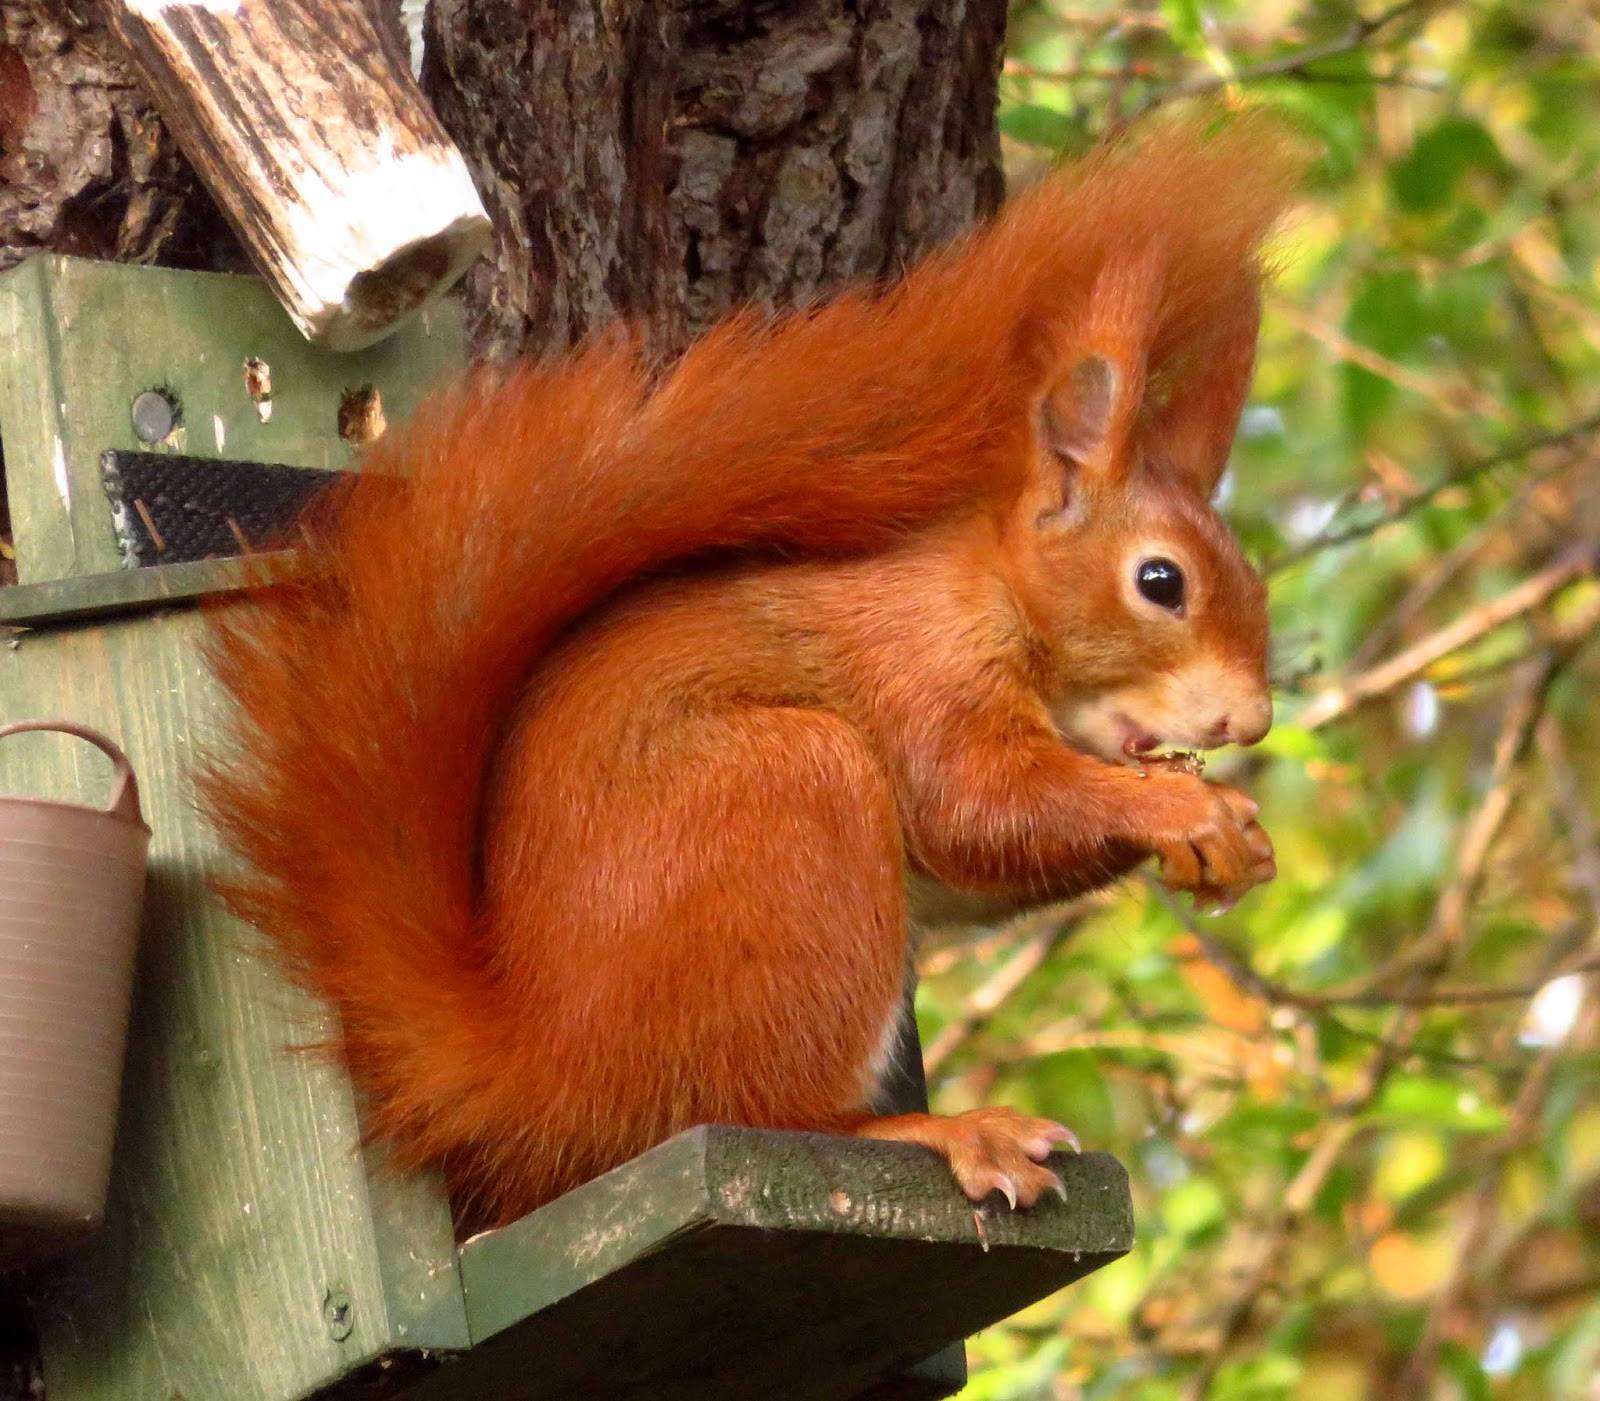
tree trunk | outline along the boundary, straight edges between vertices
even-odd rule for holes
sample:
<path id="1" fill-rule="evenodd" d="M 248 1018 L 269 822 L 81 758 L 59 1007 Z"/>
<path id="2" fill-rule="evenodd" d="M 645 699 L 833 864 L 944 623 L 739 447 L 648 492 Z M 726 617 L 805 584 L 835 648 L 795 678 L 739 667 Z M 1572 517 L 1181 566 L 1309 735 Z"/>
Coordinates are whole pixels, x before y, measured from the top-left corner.
<path id="1" fill-rule="evenodd" d="M 474 171 L 497 231 L 492 259 L 470 273 L 466 290 L 479 350 L 492 355 L 560 350 L 621 316 L 641 325 L 657 350 L 671 352 L 735 304 L 796 305 L 846 280 L 883 278 L 997 206 L 1002 192 L 995 108 L 1006 8 L 1004 0 L 628 0 L 432 0 L 423 84 Z"/>
<path id="2" fill-rule="evenodd" d="M 231 233 L 137 84 L 92 0 L 0 0 L 0 272 L 34 252 L 48 251 L 124 261 L 225 269 L 245 266 Z"/>

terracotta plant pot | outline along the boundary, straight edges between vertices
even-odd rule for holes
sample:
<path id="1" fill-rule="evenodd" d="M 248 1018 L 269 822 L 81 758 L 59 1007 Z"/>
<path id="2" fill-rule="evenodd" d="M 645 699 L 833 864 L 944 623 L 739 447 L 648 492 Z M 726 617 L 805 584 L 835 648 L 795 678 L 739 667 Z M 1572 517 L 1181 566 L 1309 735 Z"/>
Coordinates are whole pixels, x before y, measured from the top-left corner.
<path id="1" fill-rule="evenodd" d="M 100 748 L 114 763 L 112 795 L 105 809 L 46 799 L 0 796 L 0 1266 L 31 1262 L 69 1247 L 100 1224 L 108 1186 L 149 836 L 130 763 L 116 745 L 93 730 L 61 721 L 30 721 L 0 726 L 0 740 L 27 730 L 71 734 Z"/>

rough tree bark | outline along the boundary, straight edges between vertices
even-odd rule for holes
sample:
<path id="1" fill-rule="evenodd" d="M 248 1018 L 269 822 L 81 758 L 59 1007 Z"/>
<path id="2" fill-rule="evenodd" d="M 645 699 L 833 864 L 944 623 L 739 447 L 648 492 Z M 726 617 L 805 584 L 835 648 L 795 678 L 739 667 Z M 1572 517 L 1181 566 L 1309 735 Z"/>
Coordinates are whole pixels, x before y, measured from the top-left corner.
<path id="1" fill-rule="evenodd" d="M 493 259 L 470 273 L 467 291 L 480 349 L 490 354 L 561 349 L 621 315 L 643 324 L 658 349 L 672 350 L 734 304 L 793 305 L 845 280 L 883 277 L 996 207 L 1002 192 L 994 100 L 1007 8 L 1002 0 L 432 0 L 423 84 L 473 168 L 497 232 Z"/>
<path id="2" fill-rule="evenodd" d="M 844 279 L 883 277 L 997 205 L 1001 193 L 994 97 L 1007 5 L 993 0 L 432 0 L 425 82 L 438 111 L 469 158 L 498 229 L 493 259 L 473 272 L 467 294 L 485 352 L 559 349 L 621 315 L 645 324 L 657 346 L 672 349 L 732 305 L 797 303 Z M 215 269 L 245 266 L 237 241 L 132 77 L 93 0 L 0 0 L 0 271 L 35 250 Z M 374 0 L 392 19 L 398 0 Z"/>
<path id="3" fill-rule="evenodd" d="M 34 252 L 49 251 L 125 261 L 226 269 L 245 266 L 231 233 L 134 79 L 93 0 L 0 0 L 0 272 Z"/>

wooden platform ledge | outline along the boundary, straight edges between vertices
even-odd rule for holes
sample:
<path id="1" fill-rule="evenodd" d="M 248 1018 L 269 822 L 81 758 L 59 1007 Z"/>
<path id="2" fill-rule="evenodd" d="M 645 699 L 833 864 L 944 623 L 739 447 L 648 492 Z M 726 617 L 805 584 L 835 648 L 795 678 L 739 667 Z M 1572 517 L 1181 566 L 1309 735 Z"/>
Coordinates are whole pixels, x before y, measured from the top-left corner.
<path id="1" fill-rule="evenodd" d="M 906 1367 L 1125 1254 L 1132 1246 L 1133 1225 L 1126 1173 L 1105 1153 L 1059 1154 L 1051 1162 L 1066 1184 L 1067 1198 L 1014 1214 L 998 1199 L 982 1211 L 982 1230 L 942 1164 L 918 1147 L 820 1136 L 704 1127 L 689 1131 L 505 1229 L 470 1240 L 461 1250 L 460 1267 L 473 1348 L 403 1389 L 408 1401 L 532 1401 L 638 1397 L 656 1401 L 822 1401 L 826 1398 L 945 1396 L 961 1382 L 931 1365 L 906 1375 Z"/>

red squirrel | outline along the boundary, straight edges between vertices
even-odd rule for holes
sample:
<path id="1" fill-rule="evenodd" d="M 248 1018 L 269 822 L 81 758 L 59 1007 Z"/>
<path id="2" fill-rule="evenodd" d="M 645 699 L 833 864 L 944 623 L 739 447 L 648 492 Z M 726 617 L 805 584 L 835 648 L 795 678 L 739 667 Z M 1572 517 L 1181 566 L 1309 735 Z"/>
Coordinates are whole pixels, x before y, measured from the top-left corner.
<path id="1" fill-rule="evenodd" d="M 1026 1206 L 1059 1183 L 1043 1161 L 1068 1130 L 1006 1109 L 875 1117 L 871 1104 L 896 1023 L 908 953 L 907 874 L 1023 902 L 1059 899 L 1112 881 L 1153 855 L 1169 887 L 1227 900 L 1274 875 L 1272 847 L 1247 796 L 1178 769 L 1136 762 L 1159 747 L 1255 743 L 1270 726 L 1264 589 L 1208 501 L 1228 453 L 1253 366 L 1264 238 L 1289 201 L 1295 166 L 1278 135 L 1249 119 L 1161 122 L 1058 172 L 888 288 L 857 288 L 787 316 L 733 315 L 662 370 L 619 335 L 552 365 L 479 370 L 377 445 L 319 524 L 318 564 L 214 615 L 211 665 L 234 703 L 231 741 L 200 778 L 204 805 L 247 868 L 223 892 L 236 912 L 266 931 L 300 982 L 339 1011 L 342 1054 L 402 1164 L 442 1166 L 456 1198 L 501 1223 L 701 1121 L 921 1143 L 946 1158 L 962 1191 Z"/>

